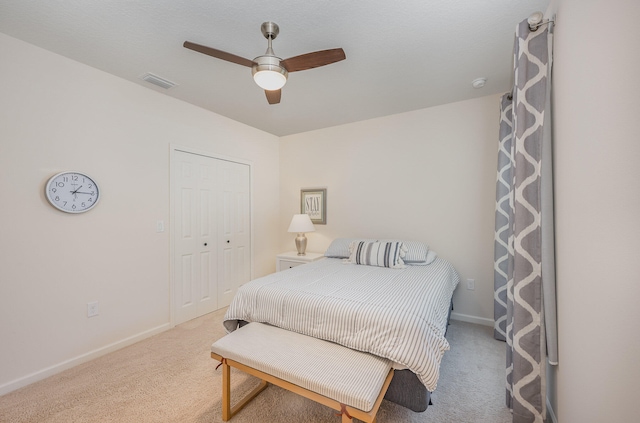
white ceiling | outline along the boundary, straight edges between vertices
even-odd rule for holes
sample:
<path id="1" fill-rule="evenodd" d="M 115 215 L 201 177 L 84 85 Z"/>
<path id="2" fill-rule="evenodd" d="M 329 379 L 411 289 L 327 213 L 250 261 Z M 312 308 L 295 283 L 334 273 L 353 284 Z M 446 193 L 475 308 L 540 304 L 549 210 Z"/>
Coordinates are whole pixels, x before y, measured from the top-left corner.
<path id="1" fill-rule="evenodd" d="M 516 25 L 535 11 L 546 11 L 548 0 L 276 0 L 0 0 L 0 32 L 22 40 L 178 99 L 185 101 L 279 136 L 308 131 L 507 91 L 511 82 L 513 35 Z M 281 31 L 273 45 L 275 53 L 282 59 L 318 50 L 342 47 L 348 59 L 331 65 L 290 74 L 279 105 L 269 105 L 262 90 L 253 82 L 250 68 L 226 62 L 183 48 L 182 43 L 187 40 L 251 59 L 264 53 L 268 43 L 259 30 L 263 21 L 277 22 Z M 139 79 L 148 71 L 178 85 L 167 91 Z M 470 82 L 479 77 L 489 78 L 485 88 L 474 89 Z"/>

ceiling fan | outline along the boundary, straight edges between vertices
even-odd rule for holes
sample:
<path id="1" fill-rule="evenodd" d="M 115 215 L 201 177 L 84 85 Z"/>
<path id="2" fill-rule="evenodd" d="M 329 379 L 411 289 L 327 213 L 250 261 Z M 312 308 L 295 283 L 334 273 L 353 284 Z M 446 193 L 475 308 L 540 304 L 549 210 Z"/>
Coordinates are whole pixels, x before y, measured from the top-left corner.
<path id="1" fill-rule="evenodd" d="M 279 33 L 279 26 L 272 22 L 264 22 L 261 26 L 262 33 L 268 41 L 268 47 L 264 55 L 259 56 L 251 60 L 213 48 L 186 41 L 182 44 L 186 48 L 223 60 L 252 68 L 253 79 L 265 92 L 269 104 L 279 104 L 281 99 L 281 89 L 287 81 L 288 73 L 310 69 L 334 63 L 347 58 L 342 48 L 338 48 L 318 51 L 296 56 L 283 60 L 275 55 L 272 48 L 272 42 Z"/>

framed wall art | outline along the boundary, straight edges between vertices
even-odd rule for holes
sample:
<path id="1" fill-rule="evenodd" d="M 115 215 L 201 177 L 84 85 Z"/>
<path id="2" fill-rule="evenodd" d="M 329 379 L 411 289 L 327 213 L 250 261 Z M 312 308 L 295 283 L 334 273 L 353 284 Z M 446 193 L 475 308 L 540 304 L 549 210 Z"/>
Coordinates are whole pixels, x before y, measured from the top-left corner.
<path id="1" fill-rule="evenodd" d="M 323 187 L 318 189 L 301 189 L 301 213 L 305 213 L 308 214 L 314 224 L 326 224 L 326 198 L 327 190 Z"/>

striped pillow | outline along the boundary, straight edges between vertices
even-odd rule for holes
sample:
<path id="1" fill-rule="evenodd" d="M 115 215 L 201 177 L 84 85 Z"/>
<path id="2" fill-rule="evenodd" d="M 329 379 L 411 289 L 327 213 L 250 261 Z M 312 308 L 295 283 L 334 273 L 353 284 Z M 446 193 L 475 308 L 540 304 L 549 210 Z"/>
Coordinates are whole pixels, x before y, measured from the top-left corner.
<path id="1" fill-rule="evenodd" d="M 350 254 L 348 262 L 356 264 L 392 268 L 405 268 L 403 258 L 406 253 L 406 248 L 402 242 L 398 241 L 387 242 L 355 241 L 350 244 Z"/>
<path id="2" fill-rule="evenodd" d="M 394 239 L 383 239 L 379 242 L 388 242 L 395 241 L 402 242 L 407 249 L 406 254 L 403 258 L 405 264 L 427 264 L 428 259 L 429 247 L 426 243 L 418 241 L 410 241 Z"/>

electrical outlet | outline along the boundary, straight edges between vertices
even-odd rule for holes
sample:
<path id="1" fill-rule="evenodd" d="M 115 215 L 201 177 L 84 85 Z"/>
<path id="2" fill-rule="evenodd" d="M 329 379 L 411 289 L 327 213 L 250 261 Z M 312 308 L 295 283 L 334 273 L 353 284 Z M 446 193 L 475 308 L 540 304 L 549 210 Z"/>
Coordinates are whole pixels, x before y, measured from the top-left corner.
<path id="1" fill-rule="evenodd" d="M 470 290 L 475 290 L 475 280 L 473 279 L 467 279 L 467 289 Z"/>
<path id="2" fill-rule="evenodd" d="M 157 220 L 156 231 L 157 233 L 161 233 L 165 231 L 164 222 L 165 221 L 160 220 L 158 222 Z"/>
<path id="3" fill-rule="evenodd" d="M 87 316 L 89 317 L 93 317 L 98 315 L 99 313 L 99 306 L 98 308 L 99 303 L 96 301 L 92 302 L 87 303 Z"/>

